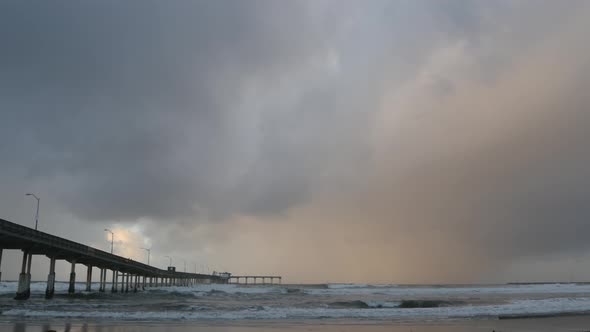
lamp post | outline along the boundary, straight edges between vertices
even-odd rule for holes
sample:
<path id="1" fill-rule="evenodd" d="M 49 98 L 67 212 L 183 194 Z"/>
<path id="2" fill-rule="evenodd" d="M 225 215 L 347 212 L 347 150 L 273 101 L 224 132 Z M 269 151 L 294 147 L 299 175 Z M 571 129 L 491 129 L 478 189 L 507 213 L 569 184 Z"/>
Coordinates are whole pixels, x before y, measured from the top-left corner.
<path id="1" fill-rule="evenodd" d="M 169 258 L 169 266 L 172 266 L 172 258 L 169 256 L 165 256 L 163 257 Z"/>
<path id="2" fill-rule="evenodd" d="M 111 254 L 113 254 L 114 242 L 114 232 L 109 229 L 104 229 L 104 231 L 109 232 L 111 235 Z"/>
<path id="3" fill-rule="evenodd" d="M 35 229 L 36 231 L 38 227 L 39 211 L 40 198 L 36 196 L 37 195 L 31 193 L 27 193 L 26 196 L 30 196 L 34 197 L 37 201 L 36 213 L 35 220 Z"/>
<path id="4" fill-rule="evenodd" d="M 150 262 L 150 259 L 151 249 L 146 248 L 142 248 L 140 249 L 146 250 L 148 254 L 147 259 L 147 263 L 149 266 Z"/>
<path id="5" fill-rule="evenodd" d="M 186 274 L 186 260 L 183 260 L 184 264 L 184 271 Z"/>

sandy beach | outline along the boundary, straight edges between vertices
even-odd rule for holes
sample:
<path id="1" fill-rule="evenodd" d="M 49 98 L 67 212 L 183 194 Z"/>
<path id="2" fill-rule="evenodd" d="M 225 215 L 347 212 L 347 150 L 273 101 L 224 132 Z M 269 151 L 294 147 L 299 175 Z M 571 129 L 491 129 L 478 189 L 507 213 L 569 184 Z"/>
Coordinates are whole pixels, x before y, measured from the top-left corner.
<path id="1" fill-rule="evenodd" d="M 105 323 L 97 322 L 87 323 L 80 321 L 61 321 L 57 320 L 8 323 L 0 323 L 0 332 L 45 332 L 50 330 L 76 332 L 158 332 L 162 331 L 177 332 L 280 332 L 284 331 L 297 332 L 301 331 L 312 332 L 352 332 L 356 331 L 367 332 L 489 332 L 557 332 L 590 331 L 590 316 L 573 316 L 569 317 L 561 317 L 499 320 L 468 320 L 440 323 L 414 323 L 410 324 L 396 323 L 347 322 L 329 321 L 320 323 L 316 322 L 251 322 L 213 323 L 201 324 L 193 322 L 187 323 Z"/>

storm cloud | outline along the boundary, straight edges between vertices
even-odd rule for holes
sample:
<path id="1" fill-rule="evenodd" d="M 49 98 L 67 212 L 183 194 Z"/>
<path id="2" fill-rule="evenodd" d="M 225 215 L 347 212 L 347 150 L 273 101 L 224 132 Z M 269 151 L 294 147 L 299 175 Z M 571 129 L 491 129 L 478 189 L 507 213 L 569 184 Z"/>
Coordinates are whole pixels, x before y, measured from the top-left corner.
<path id="1" fill-rule="evenodd" d="M 293 281 L 326 281 L 348 276 L 351 281 L 427 282 L 500 280 L 513 263 L 529 259 L 558 262 L 569 257 L 584 257 L 588 250 L 590 180 L 590 116 L 587 89 L 590 78 L 590 49 L 586 41 L 590 10 L 587 2 L 495 1 L 250 1 L 9 2 L 0 3 L 0 142 L 1 217 L 17 221 L 30 218 L 22 202 L 24 191 L 42 192 L 44 217 L 53 231 L 82 236 L 86 242 L 101 243 L 102 238 L 67 229 L 72 219 L 85 228 L 115 224 L 138 229 L 163 255 L 190 252 L 200 260 L 215 261 L 233 271 L 283 273 Z"/>

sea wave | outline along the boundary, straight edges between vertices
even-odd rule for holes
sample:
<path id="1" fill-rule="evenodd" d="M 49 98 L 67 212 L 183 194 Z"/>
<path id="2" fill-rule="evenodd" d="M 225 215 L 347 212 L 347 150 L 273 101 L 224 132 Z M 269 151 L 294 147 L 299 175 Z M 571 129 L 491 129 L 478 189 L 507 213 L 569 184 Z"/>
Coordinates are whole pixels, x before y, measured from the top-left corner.
<path id="1" fill-rule="evenodd" d="M 328 307 L 337 308 L 356 308 L 365 309 L 396 308 L 433 308 L 453 306 L 463 305 L 466 303 L 462 301 L 436 300 L 412 300 L 390 301 L 360 300 L 352 300 L 350 301 L 337 301 L 328 304 Z"/>
<path id="2" fill-rule="evenodd" d="M 98 284 L 93 284 L 93 292 L 84 292 L 85 283 L 76 284 L 77 294 L 67 295 L 68 282 L 57 282 L 55 299 L 49 301 L 44 299 L 45 282 L 35 282 L 31 284 L 31 298 L 27 301 L 13 301 L 17 282 L 1 282 L 0 287 L 0 319 L 12 319 L 16 316 L 38 318 L 52 317 L 65 318 L 126 320 L 213 319 L 377 319 L 399 320 L 416 319 L 436 320 L 441 319 L 492 317 L 524 317 L 536 315 L 558 315 L 590 312 L 590 284 L 579 284 L 448 286 L 359 285 L 346 284 L 318 285 L 230 285 L 202 284 L 189 287 L 170 287 L 148 288 L 135 294 L 97 292 Z"/>
<path id="3" fill-rule="evenodd" d="M 266 285 L 249 286 L 230 284 L 201 284 L 190 287 L 173 286 L 161 287 L 146 287 L 145 292 L 154 295 L 175 295 L 180 297 L 203 296 L 213 296 L 227 294 L 287 294 L 287 287 Z M 19 283 L 15 281 L 4 281 L 0 283 L 0 296 L 14 296 Z M 91 292 L 85 292 L 86 284 L 78 281 L 75 285 L 76 294 L 79 296 L 88 296 L 91 294 L 98 294 L 99 283 L 92 283 Z M 36 281 L 31 283 L 31 294 L 45 294 L 46 284 L 47 283 Z M 56 294 L 63 293 L 67 293 L 69 286 L 69 282 L 56 282 L 54 287 Z M 110 284 L 107 282 L 107 292 L 101 294 L 103 296 L 110 293 Z"/>
<path id="4" fill-rule="evenodd" d="M 394 288 L 399 286 L 395 284 L 368 284 L 346 283 L 337 283 L 335 284 L 327 284 L 322 288 L 329 289 L 347 289 L 378 288 Z"/>
<path id="5" fill-rule="evenodd" d="M 543 294 L 590 294 L 590 284 L 530 284 L 518 285 L 514 284 L 506 285 L 457 286 L 406 286 L 396 285 L 375 287 L 375 285 L 371 285 L 364 287 L 353 287 L 348 284 L 336 284 L 325 289 L 317 288 L 304 289 L 305 293 L 311 295 L 322 295 L 326 296 L 343 295 L 384 295 L 399 298 L 424 297 L 442 297 L 465 296 L 496 295 Z"/>
<path id="6" fill-rule="evenodd" d="M 390 285 L 340 284 L 326 284 L 325 287 L 301 285 L 297 286 L 285 285 L 245 285 L 201 284 L 188 287 L 172 286 L 168 287 L 146 288 L 146 293 L 153 295 L 169 295 L 182 297 L 203 296 L 246 295 L 267 294 L 275 294 L 333 296 L 356 296 L 379 295 L 387 296 L 398 299 L 411 298 L 445 297 L 495 295 L 508 295 L 531 294 L 541 295 L 564 294 L 590 294 L 590 284 L 547 284 L 468 286 L 412 286 Z M 0 282 L 0 297 L 10 297 L 14 295 L 18 284 L 14 281 L 4 282 Z M 31 293 L 41 295 L 45 293 L 46 282 L 31 282 Z M 56 294 L 67 293 L 69 284 L 65 282 L 56 282 L 55 287 Z M 76 284 L 76 292 L 85 295 L 85 283 L 80 282 Z M 92 283 L 92 293 L 96 293 L 99 287 L 98 283 Z M 107 295 L 111 284 L 107 284 Z"/>
<path id="7" fill-rule="evenodd" d="M 363 308 L 367 309 L 374 308 L 398 308 L 402 302 L 387 302 L 383 301 L 355 300 L 350 301 L 340 301 L 329 303 L 327 307 L 336 308 L 358 308 L 363 309 Z"/>
<path id="8" fill-rule="evenodd" d="M 370 310 L 355 308 L 301 308 L 257 306 L 246 310 L 216 311 L 177 311 L 91 311 L 87 310 L 79 311 L 33 309 L 29 308 L 15 308 L 3 311 L 0 315 L 8 317 L 61 318 L 104 319 L 153 321 L 166 320 L 265 320 L 288 319 L 343 319 L 406 320 L 474 318 L 491 317 L 495 318 L 512 316 L 539 315 L 553 315 L 583 313 L 590 313 L 590 298 L 556 298 L 540 300 L 523 300 L 505 304 L 491 305 L 404 309 L 400 308 L 385 308 Z"/>

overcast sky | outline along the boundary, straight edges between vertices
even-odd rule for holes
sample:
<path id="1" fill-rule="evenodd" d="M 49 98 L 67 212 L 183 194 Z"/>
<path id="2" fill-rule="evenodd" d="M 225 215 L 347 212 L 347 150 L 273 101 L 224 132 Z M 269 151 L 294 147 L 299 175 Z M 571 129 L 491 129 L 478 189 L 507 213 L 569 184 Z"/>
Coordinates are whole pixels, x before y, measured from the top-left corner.
<path id="1" fill-rule="evenodd" d="M 241 274 L 280 274 L 289 282 L 486 282 L 590 279 L 590 92 L 590 1 L 434 1 L 327 0 L 259 1 L 0 1 L 0 218 L 33 227 L 35 201 L 24 193 L 33 192 L 42 198 L 39 229 L 109 251 L 105 228 L 114 228 L 116 253 L 145 261 L 144 247 L 152 247 L 152 264 L 163 268 L 171 255 L 177 268 L 223 270 Z M 7 252 L 1 266 L 3 278 L 17 278 L 19 252 Z M 35 257 L 33 279 L 45 279 L 47 258 Z"/>

